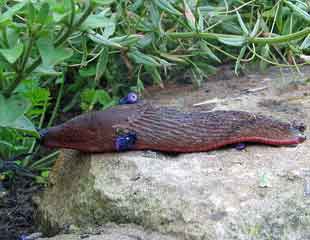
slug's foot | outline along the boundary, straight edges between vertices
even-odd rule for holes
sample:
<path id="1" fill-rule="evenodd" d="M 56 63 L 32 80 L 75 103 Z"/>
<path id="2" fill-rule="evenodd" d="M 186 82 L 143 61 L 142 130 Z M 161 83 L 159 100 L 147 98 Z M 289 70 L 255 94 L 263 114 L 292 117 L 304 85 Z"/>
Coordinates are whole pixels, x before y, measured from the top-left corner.
<path id="1" fill-rule="evenodd" d="M 246 144 L 244 143 L 239 143 L 235 145 L 235 149 L 241 151 L 245 149 L 246 148 Z"/>
<path id="2" fill-rule="evenodd" d="M 132 104 L 137 103 L 138 99 L 138 97 L 136 93 L 131 92 L 131 94 L 130 92 L 127 96 L 120 99 L 119 102 L 120 105 L 125 104 Z"/>
<path id="3" fill-rule="evenodd" d="M 130 150 L 131 150 L 135 143 L 137 139 L 137 138 L 135 133 L 128 133 L 126 134 L 120 135 L 116 138 L 115 147 L 116 145 L 116 150 L 119 152 Z"/>

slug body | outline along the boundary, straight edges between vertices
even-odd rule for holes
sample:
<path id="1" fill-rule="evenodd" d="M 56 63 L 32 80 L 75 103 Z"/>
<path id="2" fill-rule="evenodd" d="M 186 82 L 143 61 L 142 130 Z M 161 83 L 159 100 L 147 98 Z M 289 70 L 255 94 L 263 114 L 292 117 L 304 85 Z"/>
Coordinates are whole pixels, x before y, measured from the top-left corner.
<path id="1" fill-rule="evenodd" d="M 286 123 L 266 116 L 240 111 L 183 112 L 171 108 L 161 107 L 156 107 L 150 104 L 136 103 L 138 104 L 121 105 L 102 111 L 93 112 L 81 115 L 60 125 L 51 128 L 45 129 L 42 135 L 42 144 L 48 147 L 54 147 L 75 149 L 85 152 L 114 152 L 122 150 L 154 150 L 166 152 L 196 152 L 213 150 L 231 144 L 235 144 L 243 142 L 254 142 L 271 145 L 293 145 L 301 143 L 306 139 L 303 135 L 304 126 L 298 126 L 295 124 Z M 127 140 L 129 144 L 127 148 L 119 147 Z"/>

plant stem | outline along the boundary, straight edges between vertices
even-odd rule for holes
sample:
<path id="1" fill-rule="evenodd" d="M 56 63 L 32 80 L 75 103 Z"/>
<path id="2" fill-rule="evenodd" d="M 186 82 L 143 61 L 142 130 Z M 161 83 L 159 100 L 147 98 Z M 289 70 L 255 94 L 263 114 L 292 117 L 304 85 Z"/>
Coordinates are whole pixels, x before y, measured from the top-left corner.
<path id="1" fill-rule="evenodd" d="M 60 105 L 60 101 L 63 93 L 64 85 L 64 81 L 62 81 L 60 87 L 59 92 L 57 97 L 55 106 L 53 110 L 52 115 L 48 123 L 47 127 L 50 127 L 52 124 L 55 118 L 58 111 Z"/>
<path id="2" fill-rule="evenodd" d="M 75 12 L 75 5 L 73 1 L 70 1 L 71 5 L 71 13 L 69 22 L 70 22 L 68 27 L 67 27 L 65 31 L 55 42 L 55 47 L 57 47 L 64 43 L 65 41 L 75 29 L 77 25 L 74 24 Z M 86 4 L 86 9 L 81 17 L 78 22 L 84 17 L 83 16 L 85 17 L 80 24 L 86 19 L 91 12 L 92 11 L 92 8 L 90 8 L 90 3 L 89 0 Z M 88 12 L 89 10 L 90 12 Z"/>
<path id="3" fill-rule="evenodd" d="M 45 162 L 52 158 L 56 157 L 60 152 L 59 150 L 54 152 L 53 152 L 50 154 L 46 156 L 45 156 L 39 160 L 35 162 L 30 166 L 28 167 L 31 169 L 37 169 L 35 168 L 42 165 L 40 164 L 44 165 Z"/>
<path id="4" fill-rule="evenodd" d="M 23 72 L 27 63 L 28 60 L 30 56 L 33 45 L 34 39 L 34 35 L 33 37 L 31 33 L 29 37 L 29 42 L 27 48 L 26 48 L 24 56 L 22 58 L 20 71 Z"/>
<path id="5" fill-rule="evenodd" d="M 267 37 L 269 38 L 261 37 L 247 38 L 247 39 L 249 43 L 264 44 L 269 44 L 282 43 L 298 39 L 310 34 L 310 27 L 308 27 L 300 31 L 290 34 L 281 36 L 273 37 Z M 194 32 L 169 32 L 165 34 L 168 37 L 177 39 L 196 38 L 213 39 L 217 40 L 220 38 L 241 38 L 245 36 L 239 35 L 222 34 L 214 33 L 210 33 L 204 32 L 200 33 Z"/>
<path id="6" fill-rule="evenodd" d="M 5 28 L 3 29 L 2 30 L 2 35 L 4 46 L 7 48 L 9 48 L 9 45 L 7 35 L 7 29 Z"/>

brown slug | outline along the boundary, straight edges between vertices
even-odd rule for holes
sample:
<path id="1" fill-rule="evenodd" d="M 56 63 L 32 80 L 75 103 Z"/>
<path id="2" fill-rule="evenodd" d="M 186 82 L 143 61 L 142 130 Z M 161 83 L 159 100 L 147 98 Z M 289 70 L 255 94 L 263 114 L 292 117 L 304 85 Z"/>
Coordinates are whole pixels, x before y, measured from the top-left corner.
<path id="1" fill-rule="evenodd" d="M 292 124 L 284 122 L 262 115 L 239 111 L 182 112 L 171 108 L 163 107 L 156 107 L 151 104 L 137 103 L 138 104 L 119 105 L 104 111 L 99 111 L 87 113 L 76 117 L 60 125 L 46 129 L 41 131 L 42 139 L 42 144 L 48 147 L 68 148 L 78 150 L 84 152 L 113 152 L 127 150 L 151 150 L 167 152 L 196 152 L 213 150 L 231 144 L 235 144 L 243 142 L 252 142 L 273 145 L 294 145 L 303 142 L 306 138 L 303 134 L 305 126 L 294 123 Z"/>

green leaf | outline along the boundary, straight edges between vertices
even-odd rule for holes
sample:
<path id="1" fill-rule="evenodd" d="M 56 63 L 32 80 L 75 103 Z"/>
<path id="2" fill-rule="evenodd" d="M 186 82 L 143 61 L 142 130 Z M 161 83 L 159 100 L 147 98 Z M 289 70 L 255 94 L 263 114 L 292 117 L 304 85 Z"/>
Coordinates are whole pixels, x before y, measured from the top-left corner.
<path id="1" fill-rule="evenodd" d="M 137 92 L 140 93 L 144 91 L 144 86 L 143 82 L 140 78 L 140 75 L 138 75 L 137 80 L 137 87 L 136 85 L 137 89 Z"/>
<path id="2" fill-rule="evenodd" d="M 132 59 L 138 64 L 143 64 L 147 66 L 152 66 L 152 67 L 156 66 L 160 66 L 160 64 L 151 56 L 145 54 L 137 50 L 133 50 L 128 53 L 128 56 Z"/>
<path id="3" fill-rule="evenodd" d="M 203 81 L 204 78 L 204 74 L 205 75 L 201 69 L 194 64 L 192 62 L 193 67 L 191 69 L 192 75 L 193 73 L 193 78 L 198 87 L 200 87 Z"/>
<path id="4" fill-rule="evenodd" d="M 187 56 L 173 54 L 161 53 L 160 55 L 164 58 L 168 59 L 168 60 L 180 63 L 185 63 L 187 62 L 183 59 Z"/>
<path id="5" fill-rule="evenodd" d="M 4 12 L 4 13 L 0 15 L 0 25 L 2 25 L 11 20 L 12 17 L 26 5 L 28 1 L 23 1 L 20 3 L 16 4 L 12 7 L 8 8 L 8 10 Z"/>
<path id="6" fill-rule="evenodd" d="M 41 172 L 41 176 L 44 178 L 48 178 L 49 174 L 49 172 L 50 171 L 46 170 Z"/>
<path id="7" fill-rule="evenodd" d="M 48 18 L 49 14 L 50 7 L 48 3 L 46 2 L 45 1 L 42 5 L 38 14 L 38 22 L 42 25 L 44 25 L 46 22 Z"/>
<path id="8" fill-rule="evenodd" d="M 305 11 L 299 7 L 289 1 L 284 1 L 293 11 L 305 20 L 305 21 L 310 22 L 310 15 Z"/>
<path id="9" fill-rule="evenodd" d="M 174 15 L 178 15 L 180 16 L 183 14 L 175 8 L 172 4 L 170 0 L 154 0 L 153 2 L 161 9 L 165 11 Z"/>
<path id="10" fill-rule="evenodd" d="M 41 115 L 45 110 L 45 108 L 48 103 L 50 99 L 50 93 L 48 89 L 46 89 L 38 87 L 34 87 L 32 88 L 27 90 L 24 94 L 27 98 L 31 102 L 32 106 L 28 112 L 27 110 L 27 116 L 29 116 L 31 118 L 37 118 L 41 116 Z"/>
<path id="11" fill-rule="evenodd" d="M 160 73 L 159 73 L 157 68 L 148 66 L 145 66 L 145 70 L 151 75 L 155 83 L 159 85 L 162 88 L 164 88 L 163 82 L 161 77 Z"/>
<path id="12" fill-rule="evenodd" d="M 10 49 L 0 49 L 0 52 L 3 57 L 10 63 L 12 64 L 15 63 L 18 58 L 22 55 L 24 46 L 22 46 L 24 45 L 20 42 L 16 44 L 15 47 L 14 47 Z"/>
<path id="13" fill-rule="evenodd" d="M 137 34 L 133 34 L 129 35 L 123 35 L 125 36 L 111 38 L 110 40 L 116 43 L 118 43 L 122 45 L 123 47 L 127 46 L 131 46 L 136 44 L 139 40 L 143 38 L 143 35 Z"/>
<path id="14" fill-rule="evenodd" d="M 12 157 L 13 155 L 17 155 L 23 153 L 28 150 L 27 147 L 31 147 L 30 146 L 26 140 L 22 146 L 21 144 L 21 135 L 16 132 L 16 130 L 9 128 L 0 127 L 0 161 L 2 157 L 7 159 Z"/>
<path id="15" fill-rule="evenodd" d="M 158 8 L 154 3 L 155 2 L 150 2 L 149 7 L 150 19 L 152 23 L 153 26 L 151 27 L 155 26 L 155 28 L 159 28 L 160 22 L 161 22 L 159 9 Z"/>
<path id="16" fill-rule="evenodd" d="M 204 17 L 201 13 L 200 8 L 197 8 L 198 19 L 198 23 L 197 25 L 198 31 L 202 32 L 204 28 Z"/>
<path id="17" fill-rule="evenodd" d="M 34 71 L 35 72 L 39 74 L 39 75 L 46 76 L 57 76 L 63 73 L 59 72 L 58 72 L 52 67 L 54 66 L 52 66 L 41 65 L 37 67 Z"/>
<path id="18" fill-rule="evenodd" d="M 192 30 L 195 30 L 196 28 L 196 22 L 195 17 L 190 8 L 189 5 L 188 5 L 186 0 L 183 0 L 184 8 L 184 14 L 187 20 L 188 24 Z"/>
<path id="19" fill-rule="evenodd" d="M 262 47 L 261 52 L 261 54 L 265 59 L 269 59 L 270 55 L 270 48 L 268 44 L 266 44 L 266 45 Z M 259 63 L 259 66 L 261 71 L 265 71 L 267 68 L 269 64 L 269 63 L 265 61 L 262 58 Z"/>
<path id="20" fill-rule="evenodd" d="M 163 66 L 169 66 L 174 65 L 170 63 L 164 59 L 157 56 L 151 56 L 156 60 L 157 60 L 160 65 Z"/>
<path id="21" fill-rule="evenodd" d="M 83 23 L 80 28 L 82 29 L 80 30 L 86 30 L 91 29 L 102 28 L 106 27 L 110 25 L 115 26 L 115 19 L 113 18 L 108 18 L 107 15 L 109 11 L 110 13 L 110 9 L 107 8 L 97 14 L 90 15 Z M 110 36 L 105 36 L 108 37 Z"/>
<path id="22" fill-rule="evenodd" d="M 247 46 L 243 46 L 241 49 L 235 65 L 235 74 L 238 75 L 238 72 L 240 68 L 240 64 L 241 60 L 243 57 L 246 51 Z"/>
<path id="23" fill-rule="evenodd" d="M 81 68 L 79 71 L 80 76 L 86 78 L 95 76 L 96 72 L 96 70 L 95 66 L 91 65 L 92 66 L 88 66 L 84 68 Z"/>
<path id="24" fill-rule="evenodd" d="M 267 18 L 271 18 L 275 16 L 276 14 L 276 8 L 274 7 L 269 10 L 263 12 L 262 16 Z"/>
<path id="25" fill-rule="evenodd" d="M 103 106 L 108 105 L 112 100 L 110 96 L 105 90 L 101 89 L 102 90 L 96 90 L 96 100 Z"/>
<path id="26" fill-rule="evenodd" d="M 308 35 L 304 40 L 300 46 L 300 49 L 306 49 L 310 47 L 310 35 Z"/>
<path id="27" fill-rule="evenodd" d="M 243 20 L 242 19 L 242 18 L 238 11 L 236 11 L 237 17 L 238 17 L 238 21 L 242 29 L 244 34 L 248 35 L 249 33 L 247 28 Z"/>
<path id="28" fill-rule="evenodd" d="M 95 81 L 99 81 L 100 77 L 101 78 L 105 71 L 107 66 L 109 54 L 108 48 L 104 48 L 101 53 L 98 60 L 96 68 L 96 72 Z"/>
<path id="29" fill-rule="evenodd" d="M 68 24 L 70 24 L 68 20 L 72 20 L 70 19 L 70 15 L 72 14 L 72 3 L 73 5 L 75 1 L 71 0 L 67 0 L 59 1 L 50 0 L 48 1 L 50 5 L 52 10 L 51 13 L 52 16 L 54 21 L 57 23 L 61 22 L 67 25 Z"/>
<path id="30" fill-rule="evenodd" d="M 0 7 L 3 7 L 7 2 L 8 1 L 2 0 L 0 0 Z"/>
<path id="31" fill-rule="evenodd" d="M 19 33 L 17 29 L 9 28 L 5 28 L 7 29 L 3 29 L 3 31 L 6 31 L 8 43 L 9 44 L 9 48 L 12 48 L 16 46 L 16 45 L 19 41 Z"/>
<path id="32" fill-rule="evenodd" d="M 21 116 L 14 122 L 8 126 L 6 127 L 14 128 L 14 129 L 26 132 L 29 134 L 33 134 L 31 135 L 38 137 L 39 135 L 36 130 L 36 129 L 32 122 L 25 116 Z"/>
<path id="33" fill-rule="evenodd" d="M 212 59 L 220 63 L 221 63 L 221 61 L 212 51 L 207 45 L 205 41 L 201 41 L 200 44 L 200 46 L 203 51 L 203 52 L 207 53 L 208 56 Z"/>
<path id="34" fill-rule="evenodd" d="M 88 110 L 86 111 L 92 110 L 95 105 L 95 104 L 99 103 L 100 104 L 102 108 L 104 108 L 111 105 L 113 101 L 109 94 L 105 90 L 101 89 L 100 90 L 90 89 L 86 89 L 82 92 L 81 97 L 81 108 L 84 110 Z"/>
<path id="35" fill-rule="evenodd" d="M 110 19 L 105 22 L 104 30 L 103 35 L 104 36 L 107 38 L 108 38 L 114 34 L 116 29 L 116 18 L 115 16 L 117 15 L 112 15 Z"/>
<path id="36" fill-rule="evenodd" d="M 8 99 L 5 99 L 4 96 L 0 95 L 0 126 L 5 127 L 5 126 L 9 126 L 12 122 L 16 121 L 19 117 L 23 116 L 29 109 L 31 105 L 29 101 L 23 97 L 19 96 L 20 95 L 14 96 Z"/>
<path id="37" fill-rule="evenodd" d="M 218 40 L 223 43 L 227 45 L 234 46 L 241 46 L 246 42 L 246 38 L 242 36 L 237 36 L 233 37 L 218 37 Z"/>
<path id="38" fill-rule="evenodd" d="M 35 176 L 35 182 L 38 184 L 46 184 L 47 183 L 47 179 L 41 176 Z"/>
<path id="39" fill-rule="evenodd" d="M 292 33 L 293 26 L 291 25 L 293 25 L 293 21 L 294 15 L 290 15 L 292 16 L 287 17 L 283 25 L 282 32 L 281 31 L 282 35 L 286 35 Z"/>
<path id="40" fill-rule="evenodd" d="M 145 0 L 137 0 L 133 1 L 128 7 L 128 10 L 132 12 L 136 12 L 139 8 L 143 6 Z"/>
<path id="41" fill-rule="evenodd" d="M 3 140 L 0 140 L 0 148 L 2 151 L 0 151 L 1 153 L 3 150 L 9 150 L 13 151 L 15 150 L 15 146 L 11 143 L 7 141 Z"/>
<path id="42" fill-rule="evenodd" d="M 115 2 L 115 0 L 92 0 L 90 1 L 99 5 L 109 5 Z"/>
<path id="43" fill-rule="evenodd" d="M 92 31 L 89 31 L 88 36 L 90 39 L 96 43 L 112 47 L 119 48 L 123 48 L 123 46 L 121 44 L 117 43 L 112 40 L 108 39 L 104 36 L 96 33 Z"/>
<path id="44" fill-rule="evenodd" d="M 37 40 L 37 44 L 42 60 L 42 65 L 45 66 L 53 66 L 60 63 L 69 58 L 73 55 L 73 53 L 72 49 L 59 47 L 60 48 L 54 48 L 53 43 L 50 38 L 44 37 Z"/>
<path id="45" fill-rule="evenodd" d="M 250 35 L 250 37 L 255 37 L 258 32 L 260 24 L 261 16 L 260 18 L 260 14 L 259 17 L 258 17 L 254 27 Z"/>
<path id="46" fill-rule="evenodd" d="M 284 8 L 282 3 L 279 3 L 278 7 L 277 8 L 277 12 L 278 10 L 276 21 L 276 25 L 279 30 L 279 32 L 282 32 L 283 26 L 284 15 L 285 16 L 286 16 L 284 12 Z"/>
<path id="47" fill-rule="evenodd" d="M 231 21 L 226 21 L 220 24 L 220 25 L 223 29 L 225 32 L 234 34 L 239 35 L 243 34 L 242 29 L 241 30 L 239 24 L 235 23 L 234 21 L 230 20 Z"/>
<path id="48" fill-rule="evenodd" d="M 28 1 L 27 8 L 28 12 L 27 17 L 27 25 L 28 23 L 31 27 L 32 24 L 34 24 L 36 15 L 36 11 L 31 1 Z"/>
<path id="49" fill-rule="evenodd" d="M 58 84 L 64 84 L 65 80 L 64 74 L 60 75 L 56 80 L 55 83 Z"/>
<path id="50" fill-rule="evenodd" d="M 211 65 L 205 61 L 201 60 L 203 61 L 195 61 L 195 63 L 199 69 L 200 68 L 205 74 L 205 77 L 209 76 L 208 75 L 208 74 L 212 75 L 216 74 L 216 73 L 218 69 L 215 67 Z"/>
<path id="51" fill-rule="evenodd" d="M 29 101 L 25 98 L 18 95 L 12 97 L 8 99 L 5 99 L 1 94 L 0 97 L 0 127 L 7 128 L 12 128 L 18 130 L 25 131 L 35 136 L 39 136 L 34 126 L 30 120 L 24 115 L 29 109 L 31 105 Z"/>
<path id="52" fill-rule="evenodd" d="M 149 33 L 144 35 L 143 35 L 141 39 L 139 39 L 136 46 L 139 48 L 144 48 L 150 45 L 155 39 L 155 37 L 153 33 Z"/>

